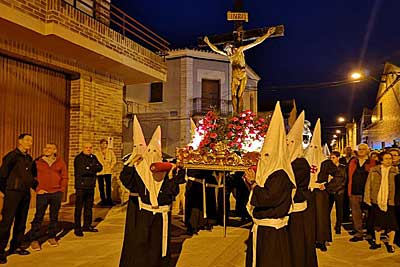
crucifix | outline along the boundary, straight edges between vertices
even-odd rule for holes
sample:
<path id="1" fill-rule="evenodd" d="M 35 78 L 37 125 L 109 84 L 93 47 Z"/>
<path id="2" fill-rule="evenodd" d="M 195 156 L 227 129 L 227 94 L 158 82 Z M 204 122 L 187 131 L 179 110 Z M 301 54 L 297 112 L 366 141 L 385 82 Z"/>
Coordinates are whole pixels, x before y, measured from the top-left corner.
<path id="1" fill-rule="evenodd" d="M 243 30 L 243 23 L 248 21 L 248 13 L 243 11 L 243 0 L 235 0 L 234 7 L 234 12 L 227 11 L 227 21 L 234 21 L 234 29 L 232 33 L 201 37 L 199 39 L 199 47 L 203 47 L 207 46 L 215 52 L 224 56 L 228 57 L 232 67 L 232 77 L 231 81 L 232 101 L 233 111 L 235 115 L 243 111 L 243 95 L 247 83 L 246 64 L 244 54 L 245 51 L 263 42 L 265 39 L 273 37 L 279 37 L 284 35 L 284 26 L 280 25 L 273 27 L 269 27 L 247 30 Z M 218 49 L 217 45 L 223 45 L 223 50 Z"/>

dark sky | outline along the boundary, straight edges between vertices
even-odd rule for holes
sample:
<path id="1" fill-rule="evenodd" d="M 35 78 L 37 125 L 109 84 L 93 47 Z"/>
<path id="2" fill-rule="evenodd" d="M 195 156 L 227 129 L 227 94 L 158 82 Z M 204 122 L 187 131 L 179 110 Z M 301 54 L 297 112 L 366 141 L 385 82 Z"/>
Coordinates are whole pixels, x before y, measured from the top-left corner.
<path id="1" fill-rule="evenodd" d="M 244 8 L 249 14 L 249 22 L 244 25 L 246 29 L 285 24 L 285 36 L 281 38 L 268 39 L 262 44 L 248 51 L 246 55 L 247 63 L 258 73 L 262 80 L 259 85 L 259 108 L 267 100 L 296 98 L 298 110 L 306 110 L 306 118 L 314 124 L 317 117 L 321 117 L 324 136 L 331 135 L 326 126 L 334 125 L 338 115 L 343 114 L 349 119 L 358 118 L 364 106 L 373 107 L 378 86 L 377 82 L 369 81 L 337 87 L 321 88 L 286 89 L 272 90 L 271 86 L 283 87 L 291 85 L 313 84 L 347 79 L 350 71 L 360 66 L 369 71 L 372 76 L 379 77 L 385 61 L 400 64 L 400 30 L 399 23 L 400 0 L 340 0 L 330 1 L 316 0 L 292 1 L 276 0 L 256 1 L 244 0 Z M 160 0 L 133 1 L 129 0 L 113 0 L 114 4 L 120 7 L 130 15 L 170 41 L 171 48 L 194 47 L 197 43 L 197 37 L 229 32 L 234 25 L 226 20 L 226 12 L 233 9 L 233 0 L 172 1 Z"/>

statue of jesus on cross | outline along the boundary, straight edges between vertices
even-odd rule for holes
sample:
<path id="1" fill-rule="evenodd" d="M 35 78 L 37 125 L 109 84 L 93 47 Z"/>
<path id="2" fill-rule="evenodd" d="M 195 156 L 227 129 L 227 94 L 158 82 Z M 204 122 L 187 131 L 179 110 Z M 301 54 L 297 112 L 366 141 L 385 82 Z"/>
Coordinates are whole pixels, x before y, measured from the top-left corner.
<path id="1" fill-rule="evenodd" d="M 247 83 L 246 64 L 245 60 L 244 51 L 245 51 L 261 43 L 273 34 L 274 34 L 276 28 L 271 26 L 265 34 L 258 38 L 253 42 L 249 44 L 238 47 L 234 47 L 230 42 L 224 46 L 224 51 L 219 50 L 216 46 L 209 41 L 208 36 L 204 37 L 204 42 L 215 52 L 224 56 L 228 57 L 232 67 L 232 78 L 231 82 L 232 100 L 233 112 L 237 114 L 243 111 L 243 95 Z"/>

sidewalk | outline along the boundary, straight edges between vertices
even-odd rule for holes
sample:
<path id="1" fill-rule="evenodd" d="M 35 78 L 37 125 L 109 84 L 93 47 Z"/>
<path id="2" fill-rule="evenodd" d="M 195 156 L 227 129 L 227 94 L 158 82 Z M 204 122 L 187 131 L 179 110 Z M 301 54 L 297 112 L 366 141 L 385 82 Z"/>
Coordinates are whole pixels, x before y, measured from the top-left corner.
<path id="1" fill-rule="evenodd" d="M 122 244 L 125 221 L 126 206 L 109 209 L 95 208 L 94 218 L 106 216 L 106 219 L 98 224 L 99 233 L 86 233 L 83 238 L 76 237 L 71 230 L 65 236 L 61 238 L 59 247 L 51 247 L 45 242 L 42 246 L 42 251 L 34 252 L 27 256 L 12 255 L 7 258 L 9 262 L 6 266 L 30 267 L 34 266 L 47 267 L 53 266 L 62 267 L 80 266 L 85 267 L 111 267 L 118 266 Z M 244 267 L 246 247 L 244 243 L 249 234 L 249 229 L 236 227 L 228 227 L 226 239 L 223 235 L 223 227 L 216 227 L 211 231 L 201 231 L 198 235 L 191 237 L 186 234 L 180 217 L 174 217 L 173 222 L 172 245 L 171 249 L 173 261 L 179 267 Z M 347 240 L 351 237 L 346 231 L 342 231 L 342 235 L 333 235 L 334 241 L 325 253 L 318 252 L 319 267 L 330 267 L 345 266 L 353 267 L 400 266 L 400 249 L 396 247 L 396 252 L 392 254 L 387 253 L 385 248 L 374 251 L 369 250 L 367 241 L 351 243 Z M 73 207 L 63 207 L 60 219 L 72 222 Z"/>

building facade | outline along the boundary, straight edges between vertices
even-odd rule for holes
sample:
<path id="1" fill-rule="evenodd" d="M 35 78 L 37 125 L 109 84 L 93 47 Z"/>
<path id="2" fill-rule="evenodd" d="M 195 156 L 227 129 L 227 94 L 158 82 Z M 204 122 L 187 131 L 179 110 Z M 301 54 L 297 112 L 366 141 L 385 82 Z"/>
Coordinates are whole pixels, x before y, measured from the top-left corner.
<path id="1" fill-rule="evenodd" d="M 232 113 L 230 84 L 231 76 L 231 70 L 229 60 L 224 56 L 211 52 L 189 49 L 169 51 L 167 58 L 168 78 L 166 82 L 129 85 L 126 89 L 126 108 L 127 116 L 124 131 L 124 152 L 129 153 L 132 149 L 132 132 L 130 119 L 133 114 L 137 115 L 143 129 L 145 137 L 148 141 L 156 126 L 160 125 L 162 129 L 162 141 L 163 151 L 171 156 L 175 155 L 175 148 L 184 146 L 189 143 L 191 138 L 190 129 L 190 117 L 197 121 L 211 109 L 215 109 L 223 116 L 228 116 Z M 257 85 L 260 78 L 251 68 L 246 66 L 248 81 L 244 95 L 244 109 L 250 109 L 257 112 Z"/>
<path id="2" fill-rule="evenodd" d="M 376 105 L 371 111 L 364 109 L 361 127 L 362 137 L 362 141 L 375 149 L 380 149 L 393 146 L 400 144 L 400 67 L 390 63 L 385 63 L 384 69 L 376 99 Z"/>
<path id="3" fill-rule="evenodd" d="M 118 158 L 122 157 L 122 145 L 123 89 L 125 85 L 166 80 L 167 71 L 164 59 L 155 53 L 153 48 L 146 48 L 122 33 L 129 30 L 124 28 L 116 32 L 115 21 L 111 16 L 116 12 L 109 0 L 0 0 L 0 152 L 1 156 L 16 146 L 16 140 L 19 133 L 26 132 L 33 134 L 34 144 L 31 153 L 34 158 L 40 155 L 46 142 L 55 142 L 58 146 L 59 154 L 67 162 L 69 177 L 68 195 L 74 193 L 73 159 L 80 152 L 84 142 L 91 142 L 95 150 L 99 149 L 99 141 L 104 138 L 109 139 Z M 122 165 L 120 161 L 115 171 L 117 174 Z M 164 45 L 161 41 L 154 46 Z"/>

